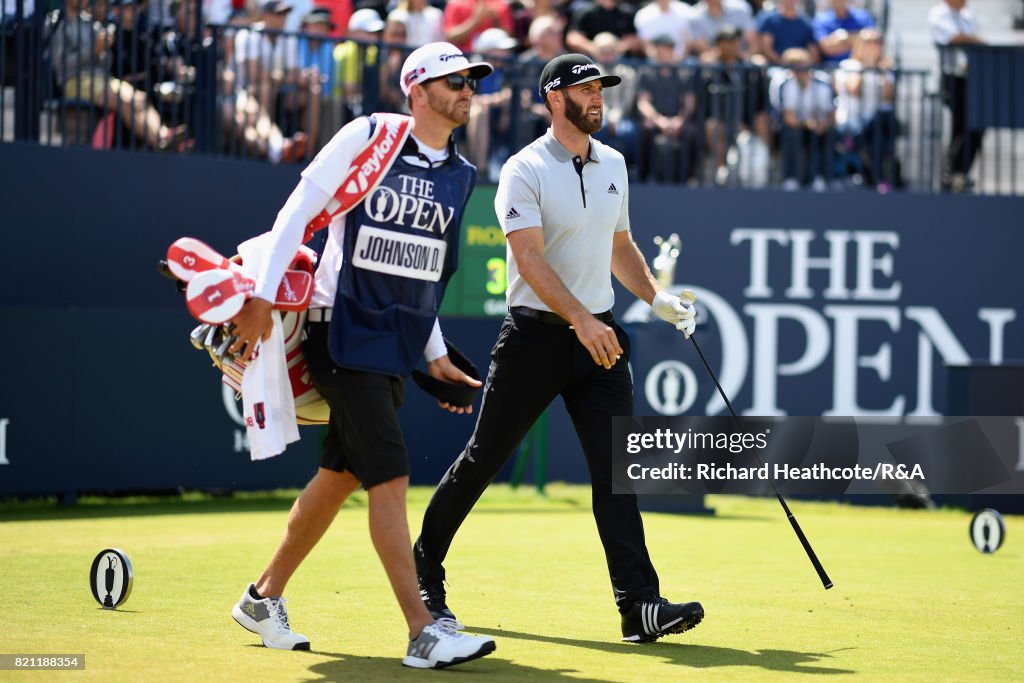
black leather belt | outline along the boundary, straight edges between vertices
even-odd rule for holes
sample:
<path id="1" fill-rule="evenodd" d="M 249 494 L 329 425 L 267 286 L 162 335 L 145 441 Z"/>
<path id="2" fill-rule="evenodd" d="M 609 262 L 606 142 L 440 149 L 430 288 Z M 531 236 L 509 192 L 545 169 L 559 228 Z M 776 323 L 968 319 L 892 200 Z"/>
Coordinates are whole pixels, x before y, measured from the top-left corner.
<path id="1" fill-rule="evenodd" d="M 523 306 L 509 308 L 511 313 L 538 320 L 547 324 L 569 326 L 572 324 L 554 312 L 539 310 Z M 609 325 L 615 321 L 612 313 L 610 310 L 601 313 L 593 314 L 595 318 Z"/>

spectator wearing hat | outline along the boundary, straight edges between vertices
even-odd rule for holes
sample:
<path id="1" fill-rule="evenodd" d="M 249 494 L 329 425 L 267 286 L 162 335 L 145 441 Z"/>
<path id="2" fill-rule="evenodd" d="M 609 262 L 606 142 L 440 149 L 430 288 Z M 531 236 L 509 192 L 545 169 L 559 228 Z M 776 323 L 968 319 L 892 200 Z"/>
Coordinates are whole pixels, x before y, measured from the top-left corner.
<path id="1" fill-rule="evenodd" d="M 285 34 L 285 25 L 294 8 L 290 0 L 268 0 L 261 5 L 261 20 L 248 30 L 242 29 L 236 38 L 236 58 L 243 60 L 245 75 L 242 84 L 251 83 L 256 87 L 250 90 L 269 111 L 277 124 L 284 129 L 298 128 L 294 122 L 301 109 L 299 94 L 300 87 L 299 36 Z"/>
<path id="2" fill-rule="evenodd" d="M 388 14 L 388 19 L 394 18 L 403 20 L 405 24 L 407 33 L 407 44 L 411 47 L 417 47 L 430 43 L 444 40 L 444 11 L 432 5 L 426 0 L 401 0 L 395 9 Z"/>
<path id="3" fill-rule="evenodd" d="M 713 47 L 702 55 L 705 94 L 704 105 L 705 135 L 716 166 L 715 184 L 724 185 L 728 182 L 727 152 L 742 134 L 747 141 L 751 132 L 756 132 L 758 145 L 763 145 L 766 150 L 771 143 L 770 117 L 768 113 L 768 85 L 762 68 L 742 58 L 741 33 L 739 27 L 724 25 L 716 34 Z M 749 150 L 752 144 L 746 143 L 742 147 Z M 740 163 L 751 163 L 748 159 Z"/>
<path id="4" fill-rule="evenodd" d="M 314 7 L 313 0 L 287 0 L 292 7 L 292 11 L 286 15 L 283 30 L 290 33 L 297 33 L 301 32 L 304 19 Z"/>
<path id="5" fill-rule="evenodd" d="M 696 170 L 697 130 L 694 118 L 696 111 L 696 96 L 693 76 L 681 68 L 677 58 L 675 37 L 669 34 L 663 34 L 652 39 L 653 55 L 649 63 L 644 66 L 639 78 L 637 101 L 637 108 L 643 128 L 647 163 L 647 175 L 656 182 L 675 183 L 688 181 Z"/>
<path id="6" fill-rule="evenodd" d="M 316 6 L 327 9 L 330 13 L 332 22 L 334 28 L 331 33 L 331 37 L 339 39 L 345 37 L 349 20 L 354 11 L 353 0 L 315 0 Z"/>
<path id="7" fill-rule="evenodd" d="M 514 63 L 514 52 L 518 42 L 501 28 L 491 28 L 480 33 L 473 41 L 473 58 L 491 63 L 495 68 L 491 75 L 483 81 L 471 103 L 470 119 L 467 125 L 467 135 L 470 160 L 490 182 L 497 182 L 502 164 L 512 153 L 510 135 L 511 107 L 513 100 L 513 91 L 508 74 L 509 65 Z"/>
<path id="8" fill-rule="evenodd" d="M 446 40 L 454 44 L 465 52 L 471 51 L 473 39 L 488 28 L 502 28 L 508 35 L 512 33 L 514 24 L 510 5 L 504 0 L 448 0 L 444 10 L 444 27 Z"/>
<path id="9" fill-rule="evenodd" d="M 268 0 L 260 6 L 259 21 L 237 32 L 234 42 L 234 55 L 237 65 L 237 85 L 242 88 L 253 87 L 258 98 L 269 105 L 274 91 L 286 82 L 295 84 L 299 67 L 298 40 L 294 37 L 282 35 L 287 15 L 292 12 L 292 5 L 285 0 Z"/>
<path id="10" fill-rule="evenodd" d="M 781 83 L 775 92 L 777 100 L 772 103 L 781 115 L 780 143 L 782 148 L 783 190 L 796 190 L 810 178 L 813 191 L 825 191 L 831 173 L 832 137 L 835 121 L 835 109 L 832 85 L 811 72 L 812 58 L 808 51 L 798 48 L 791 48 L 781 55 L 787 70 Z"/>
<path id="11" fill-rule="evenodd" d="M 256 21 L 238 30 L 234 37 L 232 56 L 228 58 L 223 77 L 224 88 L 234 94 L 223 99 L 223 116 L 231 121 L 226 128 L 234 134 L 244 155 L 266 157 L 274 163 L 292 161 L 304 157 L 308 141 L 306 133 L 298 129 L 290 137 L 284 134 L 285 114 L 293 111 L 298 102 L 299 64 L 298 37 L 281 35 L 285 19 L 293 7 L 283 0 L 269 0 L 260 6 Z"/>
<path id="12" fill-rule="evenodd" d="M 641 8 L 635 13 L 634 22 L 637 36 L 644 42 L 646 50 L 650 53 L 652 40 L 660 35 L 669 34 L 675 38 L 676 57 L 682 59 L 689 52 L 692 41 L 689 23 L 690 10 L 689 6 L 679 0 L 654 0 Z"/>
<path id="13" fill-rule="evenodd" d="M 375 10 L 364 8 L 354 11 L 349 20 L 347 30 L 347 40 L 337 45 L 334 51 L 336 74 L 334 95 L 342 98 L 347 121 L 363 113 L 363 78 L 366 67 L 378 63 L 378 39 L 386 24 Z"/>
<path id="14" fill-rule="evenodd" d="M 701 54 L 715 48 L 716 36 L 722 28 L 727 26 L 737 28 L 741 34 L 741 54 L 745 59 L 757 52 L 758 38 L 750 5 L 742 0 L 701 0 L 692 9 L 689 22 L 690 33 L 693 43 L 691 47 L 693 53 Z"/>

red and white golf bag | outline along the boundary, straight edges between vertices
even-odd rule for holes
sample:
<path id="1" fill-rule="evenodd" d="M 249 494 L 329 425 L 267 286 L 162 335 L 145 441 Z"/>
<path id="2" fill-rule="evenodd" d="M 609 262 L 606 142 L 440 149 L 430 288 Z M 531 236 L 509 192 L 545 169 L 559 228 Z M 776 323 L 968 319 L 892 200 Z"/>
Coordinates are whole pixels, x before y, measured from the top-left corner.
<path id="1" fill-rule="evenodd" d="M 303 339 L 307 312 L 303 310 L 298 312 L 281 311 L 287 369 L 295 404 L 296 422 L 300 425 L 326 424 L 329 420 L 330 408 L 313 386 L 301 347 Z M 241 392 L 241 383 L 247 362 L 236 357 L 228 356 L 221 362 L 211 353 L 223 374 L 222 382 L 237 393 Z"/>

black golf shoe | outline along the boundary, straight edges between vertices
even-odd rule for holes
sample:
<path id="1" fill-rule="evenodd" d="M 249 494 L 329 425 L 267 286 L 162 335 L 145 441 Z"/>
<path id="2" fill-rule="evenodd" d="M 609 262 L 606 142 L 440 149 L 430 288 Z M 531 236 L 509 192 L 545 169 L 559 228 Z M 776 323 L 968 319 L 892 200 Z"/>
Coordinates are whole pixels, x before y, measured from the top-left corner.
<path id="1" fill-rule="evenodd" d="M 442 583 L 423 583 L 419 583 L 420 595 L 428 611 L 435 620 L 448 619 L 454 622 L 456 630 L 464 628 L 458 623 L 454 614 L 446 605 L 446 592 Z"/>
<path id="2" fill-rule="evenodd" d="M 672 603 L 663 597 L 652 600 L 648 600 L 635 602 L 630 609 L 621 615 L 622 640 L 629 642 L 652 642 L 665 635 L 681 633 L 690 629 L 700 623 L 704 616 L 704 610 L 699 602 L 680 603 Z"/>

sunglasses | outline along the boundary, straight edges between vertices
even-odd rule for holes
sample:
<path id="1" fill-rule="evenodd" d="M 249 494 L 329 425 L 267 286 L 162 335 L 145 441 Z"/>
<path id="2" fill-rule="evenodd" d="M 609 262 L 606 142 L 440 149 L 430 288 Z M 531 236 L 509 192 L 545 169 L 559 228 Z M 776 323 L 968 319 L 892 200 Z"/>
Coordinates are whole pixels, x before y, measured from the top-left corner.
<path id="1" fill-rule="evenodd" d="M 428 80 L 427 82 L 446 80 L 449 89 L 456 92 L 461 91 L 467 84 L 472 93 L 477 92 L 479 85 L 479 79 L 469 77 L 457 74 L 448 74 L 448 75 L 435 78 Z"/>

